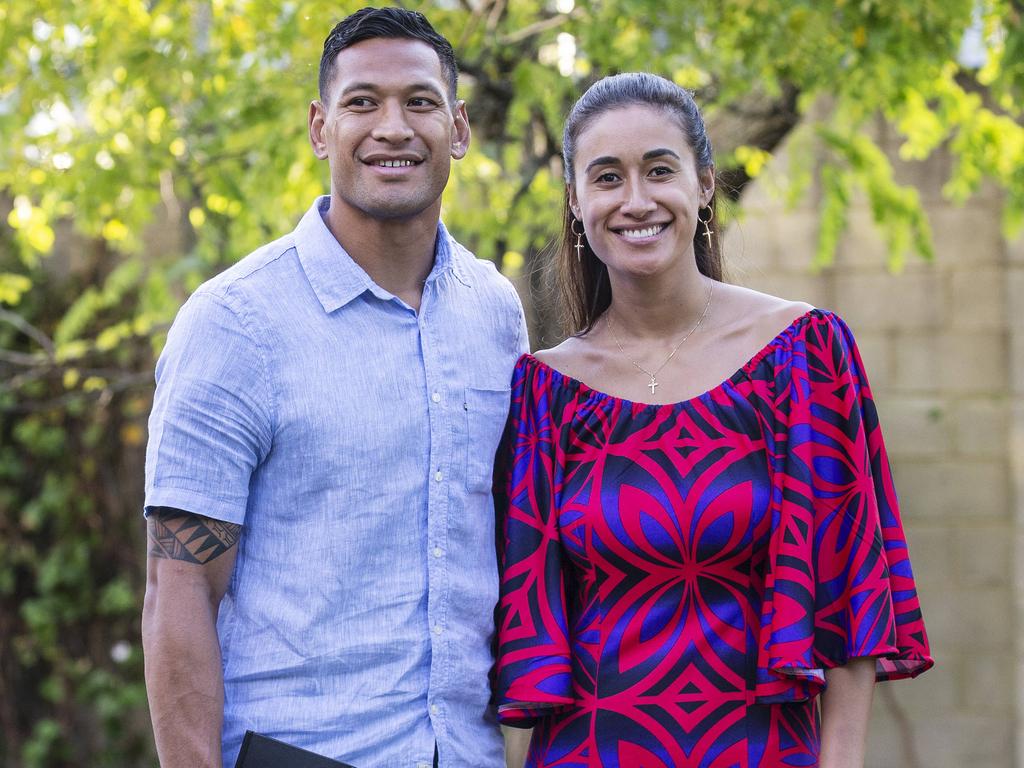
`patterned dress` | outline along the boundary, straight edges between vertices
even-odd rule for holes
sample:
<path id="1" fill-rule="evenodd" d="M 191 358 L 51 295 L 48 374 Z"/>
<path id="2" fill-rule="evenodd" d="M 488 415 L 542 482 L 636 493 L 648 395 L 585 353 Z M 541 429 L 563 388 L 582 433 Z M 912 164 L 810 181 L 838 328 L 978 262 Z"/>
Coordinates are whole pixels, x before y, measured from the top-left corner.
<path id="1" fill-rule="evenodd" d="M 917 676 L 932 665 L 876 410 L 851 333 L 837 315 L 814 309 L 796 320 L 728 380 L 698 397 L 675 404 L 645 405 L 603 394 L 525 355 L 514 372 L 511 412 L 496 489 L 503 534 L 498 536 L 503 588 L 498 614 L 497 690 L 500 720 L 509 725 L 535 728 L 527 765 L 641 768 L 774 768 L 816 765 L 819 750 L 817 696 L 825 687 L 824 671 L 856 657 L 875 656 L 878 680 Z"/>

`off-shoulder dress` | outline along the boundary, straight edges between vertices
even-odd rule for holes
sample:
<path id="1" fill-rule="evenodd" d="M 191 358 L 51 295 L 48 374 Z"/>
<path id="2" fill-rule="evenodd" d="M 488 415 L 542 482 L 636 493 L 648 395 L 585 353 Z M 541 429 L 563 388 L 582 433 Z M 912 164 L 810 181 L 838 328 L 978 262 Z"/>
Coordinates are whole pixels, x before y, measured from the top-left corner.
<path id="1" fill-rule="evenodd" d="M 932 665 L 892 479 L 871 393 L 851 332 L 838 316 L 816 308 L 797 319 L 728 380 L 693 399 L 671 404 L 641 404 L 601 393 L 526 354 L 515 367 L 511 413 L 497 471 L 501 596 L 498 613 L 497 697 L 501 722 L 535 728 L 527 766 L 643 768 L 775 768 L 816 765 L 819 748 L 817 696 L 825 688 L 825 670 L 857 657 L 875 657 L 879 681 L 915 676 Z"/>

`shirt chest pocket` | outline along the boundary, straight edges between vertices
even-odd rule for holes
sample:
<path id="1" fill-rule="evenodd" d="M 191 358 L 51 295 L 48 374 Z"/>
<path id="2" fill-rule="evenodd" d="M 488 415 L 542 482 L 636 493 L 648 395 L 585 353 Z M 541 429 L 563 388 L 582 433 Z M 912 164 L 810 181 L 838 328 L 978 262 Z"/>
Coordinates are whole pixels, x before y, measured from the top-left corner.
<path id="1" fill-rule="evenodd" d="M 464 444 L 466 452 L 466 487 L 469 492 L 491 492 L 494 457 L 508 417 L 510 392 L 508 388 L 497 390 L 466 387 L 464 391 L 464 401 L 465 423 Z"/>

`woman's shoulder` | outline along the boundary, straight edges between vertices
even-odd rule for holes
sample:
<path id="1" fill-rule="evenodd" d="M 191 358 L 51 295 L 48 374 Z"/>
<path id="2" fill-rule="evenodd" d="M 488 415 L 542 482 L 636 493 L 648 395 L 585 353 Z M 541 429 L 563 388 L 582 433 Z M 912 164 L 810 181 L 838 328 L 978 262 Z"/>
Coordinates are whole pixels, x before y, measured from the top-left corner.
<path id="1" fill-rule="evenodd" d="M 739 328 L 744 329 L 754 338 L 770 341 L 776 339 L 800 340 L 808 345 L 818 347 L 832 347 L 835 341 L 841 348 L 854 347 L 855 343 L 852 331 L 840 315 L 833 310 L 815 306 L 806 302 L 790 300 L 742 287 L 735 287 L 733 315 Z"/>
<path id="2" fill-rule="evenodd" d="M 535 351 L 532 357 L 549 368 L 571 379 L 582 379 L 585 372 L 595 363 L 595 351 L 592 345 L 583 336 L 570 336 L 554 347 Z"/>
<path id="3" fill-rule="evenodd" d="M 822 312 L 806 302 L 789 300 L 741 286 L 724 284 L 716 289 L 716 300 L 719 304 L 717 315 L 721 318 L 717 336 L 723 343 L 749 350 L 763 350 L 777 340 L 789 335 L 805 326 L 806 321 Z"/>
<path id="4" fill-rule="evenodd" d="M 716 289 L 717 298 L 723 305 L 724 314 L 733 317 L 736 321 L 754 329 L 764 331 L 785 326 L 816 308 L 805 301 L 791 300 L 739 285 L 723 284 Z"/>
<path id="5" fill-rule="evenodd" d="M 787 300 L 747 289 L 741 289 L 733 298 L 736 303 L 733 310 L 744 310 L 734 313 L 737 333 L 746 333 L 765 345 L 750 363 L 766 363 L 776 379 L 794 368 L 813 368 L 817 374 L 812 378 L 812 384 L 822 384 L 809 388 L 815 397 L 829 394 L 832 390 L 829 382 L 845 380 L 852 375 L 859 383 L 858 387 L 866 383 L 866 376 L 853 333 L 842 317 L 832 310 L 815 307 L 804 302 Z M 783 353 L 777 358 L 774 353 Z"/>

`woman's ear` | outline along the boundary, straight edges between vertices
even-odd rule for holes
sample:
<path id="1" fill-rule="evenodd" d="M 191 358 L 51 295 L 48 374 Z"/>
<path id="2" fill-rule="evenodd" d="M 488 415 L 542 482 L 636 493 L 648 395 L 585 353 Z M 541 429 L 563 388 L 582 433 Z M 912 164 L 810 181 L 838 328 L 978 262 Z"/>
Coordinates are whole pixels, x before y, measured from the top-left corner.
<path id="1" fill-rule="evenodd" d="M 581 219 L 581 211 L 573 184 L 567 183 L 566 187 L 569 207 L 572 214 L 576 219 Z"/>
<path id="2" fill-rule="evenodd" d="M 698 173 L 701 188 L 700 199 L 700 207 L 704 207 L 710 204 L 714 196 L 715 188 L 715 170 L 713 165 L 702 169 Z"/>

